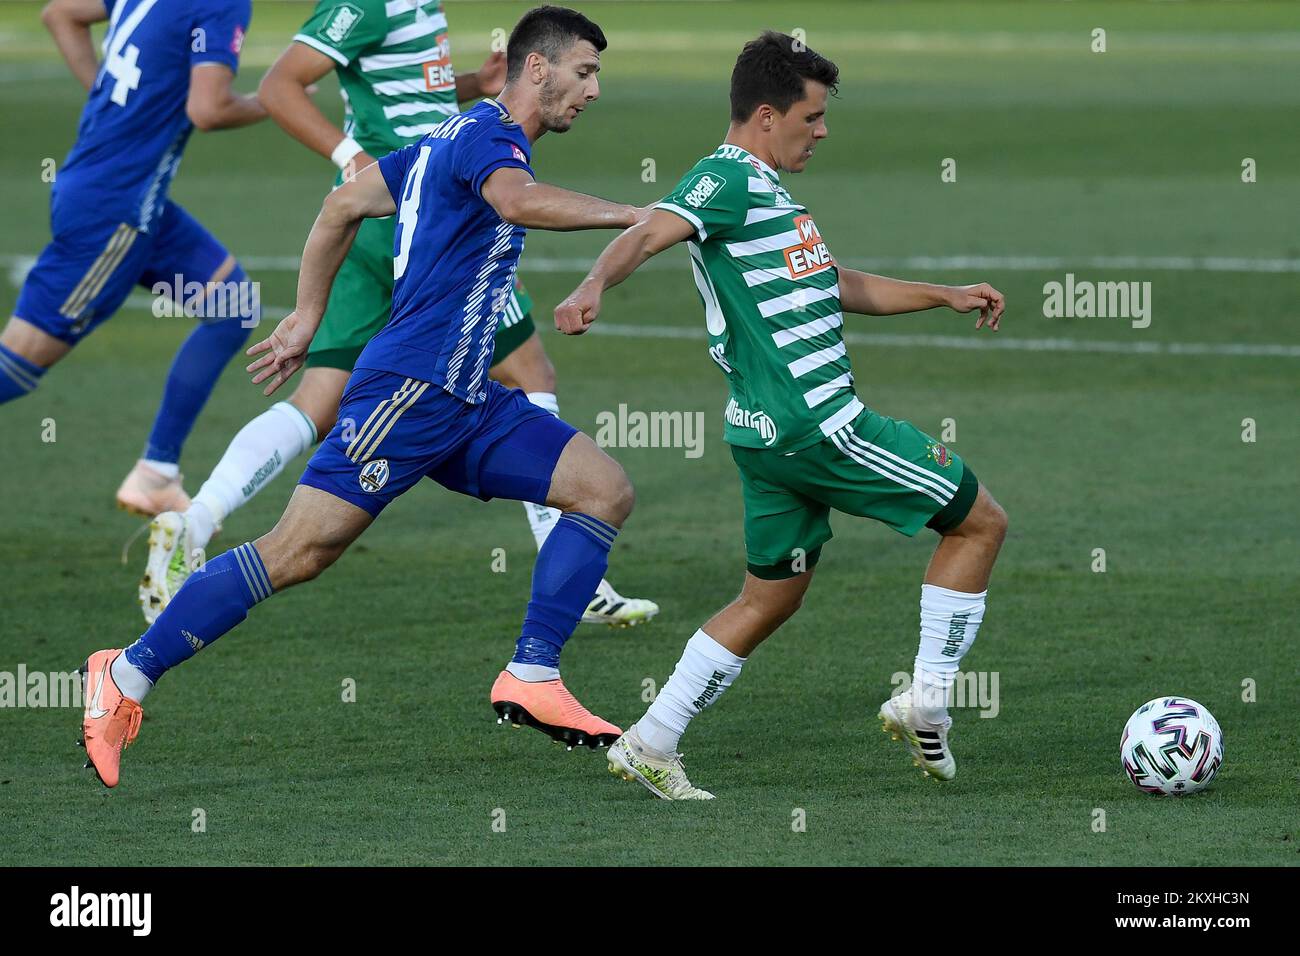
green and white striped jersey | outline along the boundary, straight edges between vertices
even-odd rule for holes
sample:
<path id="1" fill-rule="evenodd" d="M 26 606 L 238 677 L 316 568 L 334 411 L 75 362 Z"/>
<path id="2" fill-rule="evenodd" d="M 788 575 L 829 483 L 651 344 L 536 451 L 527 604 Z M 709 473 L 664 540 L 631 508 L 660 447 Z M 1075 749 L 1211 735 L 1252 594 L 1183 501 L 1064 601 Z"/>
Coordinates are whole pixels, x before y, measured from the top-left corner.
<path id="1" fill-rule="evenodd" d="M 724 145 L 696 164 L 657 207 L 680 216 L 692 225 L 696 236 L 687 243 L 697 289 L 704 303 L 710 355 L 727 375 L 731 393 L 725 414 L 724 440 L 735 445 L 786 452 L 806 447 L 835 433 L 865 409 L 853 391 L 853 378 L 843 336 L 837 267 L 806 208 L 795 203 L 771 167 L 737 145 Z"/>
<path id="2" fill-rule="evenodd" d="M 440 0 L 319 0 L 313 14 L 293 39 L 334 59 L 345 106 L 344 131 L 376 158 L 416 141 L 446 118 L 459 112 L 445 16 Z"/>

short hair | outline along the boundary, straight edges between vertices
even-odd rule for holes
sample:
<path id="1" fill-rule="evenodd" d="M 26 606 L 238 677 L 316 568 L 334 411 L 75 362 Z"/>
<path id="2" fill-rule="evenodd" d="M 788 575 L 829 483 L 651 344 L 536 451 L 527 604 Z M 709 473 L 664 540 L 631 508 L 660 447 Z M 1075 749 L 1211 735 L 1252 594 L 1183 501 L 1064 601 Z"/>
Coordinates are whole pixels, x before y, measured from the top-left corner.
<path id="1" fill-rule="evenodd" d="M 527 56 L 534 51 L 541 54 L 554 63 L 575 43 L 586 39 L 600 52 L 607 47 L 607 39 L 600 27 L 578 11 L 554 5 L 543 5 L 528 11 L 516 24 L 507 42 L 507 81 L 515 80 L 521 75 Z"/>
<path id="2" fill-rule="evenodd" d="M 804 80 L 811 79 L 826 85 L 832 94 L 836 92 L 839 70 L 835 64 L 792 37 L 775 31 L 765 31 L 761 36 L 745 44 L 733 69 L 730 94 L 732 120 L 739 123 L 749 120 L 760 105 L 766 103 L 783 114 L 804 96 Z"/>

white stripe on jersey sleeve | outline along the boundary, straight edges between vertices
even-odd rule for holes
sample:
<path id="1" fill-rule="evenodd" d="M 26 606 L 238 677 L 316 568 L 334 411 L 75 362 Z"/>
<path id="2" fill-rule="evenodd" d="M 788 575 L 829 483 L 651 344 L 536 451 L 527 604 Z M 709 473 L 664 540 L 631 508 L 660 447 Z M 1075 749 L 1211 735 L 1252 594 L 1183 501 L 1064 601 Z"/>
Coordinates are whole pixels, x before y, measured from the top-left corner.
<path id="1" fill-rule="evenodd" d="M 349 62 L 348 58 L 338 51 L 318 40 L 305 34 L 298 34 L 293 37 L 293 41 L 301 43 L 317 50 L 334 60 L 343 66 L 347 66 Z"/>
<path id="2" fill-rule="evenodd" d="M 672 203 L 664 202 L 660 202 L 653 208 L 662 209 L 676 214 L 684 219 L 694 227 L 701 242 L 707 239 L 707 232 L 701 220 L 696 216 L 683 208 Z"/>
<path id="3" fill-rule="evenodd" d="M 798 230 L 791 230 L 771 236 L 745 242 L 739 242 L 727 243 L 725 247 L 728 253 L 734 258 L 741 258 L 781 250 L 789 246 L 801 244 L 803 240 L 800 236 Z"/>

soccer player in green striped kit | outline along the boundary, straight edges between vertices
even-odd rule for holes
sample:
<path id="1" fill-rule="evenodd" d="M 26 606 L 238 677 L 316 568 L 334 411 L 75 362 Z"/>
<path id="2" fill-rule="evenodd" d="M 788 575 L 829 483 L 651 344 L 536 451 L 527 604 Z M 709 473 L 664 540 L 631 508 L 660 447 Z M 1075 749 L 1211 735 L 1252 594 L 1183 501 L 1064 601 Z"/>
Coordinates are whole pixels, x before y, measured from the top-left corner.
<path id="1" fill-rule="evenodd" d="M 258 97 L 277 123 L 298 141 L 338 165 L 342 182 L 387 153 L 419 140 L 467 101 L 500 92 L 506 75 L 505 53 L 493 53 L 476 74 L 457 75 L 452 67 L 446 18 L 440 0 L 319 0 L 313 13 L 262 81 Z M 190 574 L 193 553 L 205 546 L 227 515 L 247 501 L 334 426 L 343 389 L 363 346 L 388 322 L 392 297 L 395 218 L 365 219 L 335 281 L 321 325 L 311 345 L 304 374 L 294 393 L 245 425 L 187 508 L 157 515 L 151 525 L 148 564 L 139 588 L 139 600 L 147 622 L 153 622 Z M 534 329 L 529 295 L 518 283 L 498 325 L 491 376 L 506 386 L 522 388 L 532 403 L 558 416 L 555 372 Z M 660 610 L 652 600 L 622 597 L 607 581 L 602 581 L 582 621 L 624 627 L 647 621 Z M 310 100 L 311 86 L 332 70 L 337 74 L 345 107 L 344 128 L 339 130 Z M 539 550 L 560 513 L 539 504 L 523 504 Z"/>
<path id="2" fill-rule="evenodd" d="M 838 267 L 808 210 L 793 199 L 779 173 L 801 173 L 826 135 L 825 111 L 839 76 L 834 64 L 784 34 L 768 32 L 745 46 L 732 73 L 730 126 L 723 146 L 694 166 L 647 220 L 621 234 L 600 256 L 589 275 L 554 312 L 558 329 L 569 334 L 583 333 L 599 314 L 601 296 L 656 253 L 686 240 L 697 289 L 703 301 L 711 354 L 731 386 L 723 431 L 739 471 L 745 506 L 747 567 L 742 594 L 694 633 L 670 678 L 645 714 L 609 749 L 610 770 L 666 799 L 711 799 L 713 795 L 690 784 L 677 753 L 678 741 L 692 718 L 727 690 L 754 649 L 799 608 L 830 530 L 830 510 L 874 518 L 909 536 L 928 526 L 941 536 L 922 585 L 920 639 L 911 689 L 882 703 L 879 714 L 885 729 L 905 743 L 918 767 L 936 779 L 952 779 L 957 766 L 948 746 L 947 694 L 982 621 L 989 577 L 1005 533 L 1006 515 L 960 458 L 909 423 L 872 412 L 856 396 L 842 332 L 843 314 L 890 315 L 944 306 L 960 313 L 981 311 L 975 327 L 997 331 L 1004 306 L 1002 294 L 987 284 L 953 287 L 901 281 Z"/>

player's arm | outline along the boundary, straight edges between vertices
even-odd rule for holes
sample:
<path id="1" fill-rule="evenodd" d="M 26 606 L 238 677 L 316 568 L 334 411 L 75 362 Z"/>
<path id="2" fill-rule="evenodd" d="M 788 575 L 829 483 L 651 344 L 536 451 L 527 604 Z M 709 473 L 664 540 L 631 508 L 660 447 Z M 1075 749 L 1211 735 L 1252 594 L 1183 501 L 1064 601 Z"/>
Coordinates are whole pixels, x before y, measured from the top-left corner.
<path id="1" fill-rule="evenodd" d="M 1004 298 L 1000 292 L 986 283 L 964 286 L 949 286 L 907 281 L 841 268 L 838 280 L 841 306 L 845 312 L 879 316 L 921 311 L 945 306 L 961 314 L 977 309 L 981 312 L 975 328 L 986 325 L 992 331 L 997 331 L 1004 308 Z"/>
<path id="2" fill-rule="evenodd" d="M 396 205 L 378 164 L 372 164 L 327 196 L 309 235 L 302 255 L 295 310 L 281 322 L 268 338 L 250 347 L 245 354 L 263 356 L 246 367 L 255 385 L 271 379 L 264 390 L 265 395 L 272 394 L 303 365 L 312 339 L 322 319 L 333 282 L 364 219 L 393 215 L 396 211 Z"/>
<path id="3" fill-rule="evenodd" d="M 351 144 L 342 129 L 335 125 L 315 104 L 310 95 L 313 85 L 333 70 L 336 64 L 331 57 L 303 43 L 293 42 L 280 56 L 261 80 L 258 91 L 258 99 L 278 125 L 293 138 L 325 158 L 343 164 L 346 176 L 350 177 L 375 162 L 375 158 Z M 350 148 L 359 151 L 335 161 L 335 150 Z"/>
<path id="4" fill-rule="evenodd" d="M 598 315 L 603 292 L 623 281 L 645 262 L 662 251 L 694 235 L 696 229 L 681 217 L 662 210 L 654 210 L 647 219 L 626 230 L 606 247 L 585 279 L 555 310 L 556 328 L 566 334 L 580 334 L 586 331 Z"/>
<path id="5" fill-rule="evenodd" d="M 90 28 L 92 24 L 106 20 L 108 13 L 103 0 L 51 0 L 42 10 L 41 19 L 71 71 L 85 89 L 89 90 L 93 84 L 99 69 L 99 63 L 92 40 Z"/>
<path id="6" fill-rule="evenodd" d="M 481 187 L 481 195 L 505 221 L 519 226 L 556 231 L 607 228 L 626 228 L 637 223 L 645 215 L 644 210 L 630 205 L 611 202 L 536 181 L 526 170 L 513 166 L 504 166 L 489 174 Z"/>
<path id="7" fill-rule="evenodd" d="M 210 61 L 197 63 L 192 67 L 186 111 L 193 125 L 204 132 L 242 127 L 265 119 L 268 114 L 254 94 L 238 94 L 233 90 L 234 70 L 222 63 Z"/>
<path id="8" fill-rule="evenodd" d="M 496 96 L 504 86 L 506 71 L 506 54 L 502 52 L 492 52 L 477 73 L 456 75 L 456 92 L 458 104 L 482 97 Z"/>

